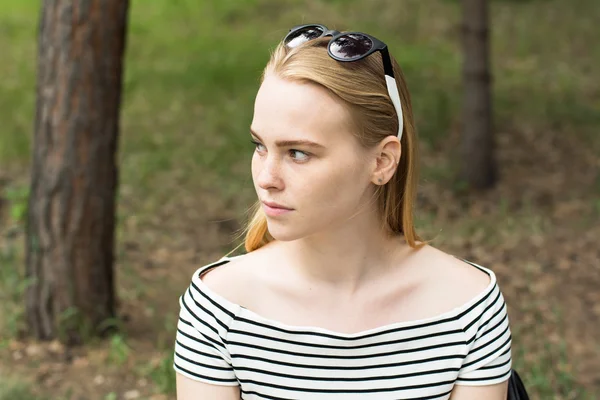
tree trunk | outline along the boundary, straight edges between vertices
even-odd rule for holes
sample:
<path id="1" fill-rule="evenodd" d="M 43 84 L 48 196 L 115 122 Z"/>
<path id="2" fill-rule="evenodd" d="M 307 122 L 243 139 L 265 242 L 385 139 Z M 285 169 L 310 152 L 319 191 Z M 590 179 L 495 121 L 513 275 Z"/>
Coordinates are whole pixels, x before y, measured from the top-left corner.
<path id="1" fill-rule="evenodd" d="M 45 0 L 42 7 L 39 36 L 37 96 L 30 197 L 28 210 L 26 244 L 26 277 L 33 280 L 26 293 L 26 315 L 30 333 L 42 341 L 57 338 L 68 344 L 79 344 L 88 335 L 102 334 L 100 327 L 115 318 L 114 259 L 115 207 L 118 178 L 116 159 L 118 143 L 123 61 L 128 7 L 128 0 Z"/>
<path id="2" fill-rule="evenodd" d="M 463 110 L 463 132 L 461 154 L 462 163 L 461 172 L 461 178 L 471 187 L 481 189 L 489 188 L 495 184 L 497 176 L 496 165 L 494 153 L 494 138 L 492 129 L 491 76 L 489 62 L 489 28 L 487 0 L 462 0 L 463 20 L 463 51 L 464 55 L 463 66 L 464 97 Z"/>

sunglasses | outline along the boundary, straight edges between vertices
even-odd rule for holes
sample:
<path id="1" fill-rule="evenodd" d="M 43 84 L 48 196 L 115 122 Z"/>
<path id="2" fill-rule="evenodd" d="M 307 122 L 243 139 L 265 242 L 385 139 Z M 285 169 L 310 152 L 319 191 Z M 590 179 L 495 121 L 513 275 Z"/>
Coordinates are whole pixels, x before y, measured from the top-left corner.
<path id="1" fill-rule="evenodd" d="M 334 30 L 330 30 L 325 26 L 318 24 L 307 24 L 293 27 L 285 37 L 283 42 L 287 48 L 294 48 L 308 41 L 322 37 L 331 36 L 331 40 L 328 44 L 327 48 L 329 56 L 338 61 L 343 62 L 350 62 L 362 59 L 377 51 L 381 51 L 383 63 L 385 79 L 389 96 L 396 110 L 399 122 L 398 138 L 401 139 L 403 130 L 403 115 L 401 105 L 399 92 L 394 75 L 393 68 L 387 45 L 376 38 L 367 34 L 359 32 L 341 32 Z"/>

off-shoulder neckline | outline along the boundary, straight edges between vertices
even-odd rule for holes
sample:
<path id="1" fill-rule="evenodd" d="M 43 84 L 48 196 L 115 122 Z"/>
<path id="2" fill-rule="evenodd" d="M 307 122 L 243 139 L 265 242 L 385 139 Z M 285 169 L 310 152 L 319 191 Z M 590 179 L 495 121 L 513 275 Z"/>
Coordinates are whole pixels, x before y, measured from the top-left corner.
<path id="1" fill-rule="evenodd" d="M 252 321 L 279 331 L 300 334 L 314 334 L 343 339 L 357 339 L 405 329 L 413 329 L 428 325 L 456 319 L 461 315 L 481 301 L 493 291 L 497 281 L 496 276 L 493 271 L 482 266 L 461 258 L 457 258 L 488 274 L 490 281 L 486 288 L 477 295 L 465 303 L 453 309 L 428 318 L 400 321 L 352 333 L 340 332 L 321 327 L 308 325 L 291 325 L 264 316 L 231 301 L 209 288 L 201 279 L 201 275 L 208 270 L 223 265 L 240 256 L 229 257 L 225 256 L 213 263 L 205 265 L 196 270 L 193 276 L 192 281 L 205 295 L 216 303 L 228 310 L 236 310 L 237 317 L 244 317 Z"/>

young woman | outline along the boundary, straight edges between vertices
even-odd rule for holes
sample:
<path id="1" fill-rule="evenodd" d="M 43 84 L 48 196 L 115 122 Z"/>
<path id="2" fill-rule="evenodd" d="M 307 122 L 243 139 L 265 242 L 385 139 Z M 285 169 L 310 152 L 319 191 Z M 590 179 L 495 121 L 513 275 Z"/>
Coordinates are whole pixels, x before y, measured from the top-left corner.
<path id="1" fill-rule="evenodd" d="M 250 133 L 256 148 L 252 160 L 252 175 L 259 202 L 246 230 L 245 255 L 224 258 L 197 270 L 187 291 L 180 298 L 181 308 L 175 347 L 178 399 L 409 399 L 506 400 L 507 382 L 511 374 L 511 336 L 505 302 L 492 271 L 445 253 L 423 242 L 415 232 L 412 216 L 417 182 L 417 141 L 408 91 L 399 67 L 381 41 L 362 33 L 338 33 L 318 24 L 293 28 L 271 56 L 258 91 Z"/>

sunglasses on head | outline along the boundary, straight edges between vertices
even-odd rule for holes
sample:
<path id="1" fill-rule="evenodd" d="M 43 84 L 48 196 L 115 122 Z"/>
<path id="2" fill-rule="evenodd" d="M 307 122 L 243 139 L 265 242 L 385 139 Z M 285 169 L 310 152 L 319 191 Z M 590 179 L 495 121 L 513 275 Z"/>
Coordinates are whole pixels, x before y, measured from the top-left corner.
<path id="1" fill-rule="evenodd" d="M 398 138 L 401 139 L 403 130 L 403 115 L 401 105 L 399 92 L 394 75 L 393 68 L 387 45 L 376 38 L 367 34 L 359 32 L 341 32 L 334 30 L 330 30 L 325 26 L 317 24 L 307 24 L 293 27 L 285 37 L 283 43 L 289 48 L 294 48 L 308 41 L 322 37 L 331 36 L 327 48 L 329 56 L 338 61 L 343 62 L 350 62 L 362 59 L 377 51 L 381 51 L 383 63 L 385 79 L 389 96 L 396 110 L 399 122 Z"/>

